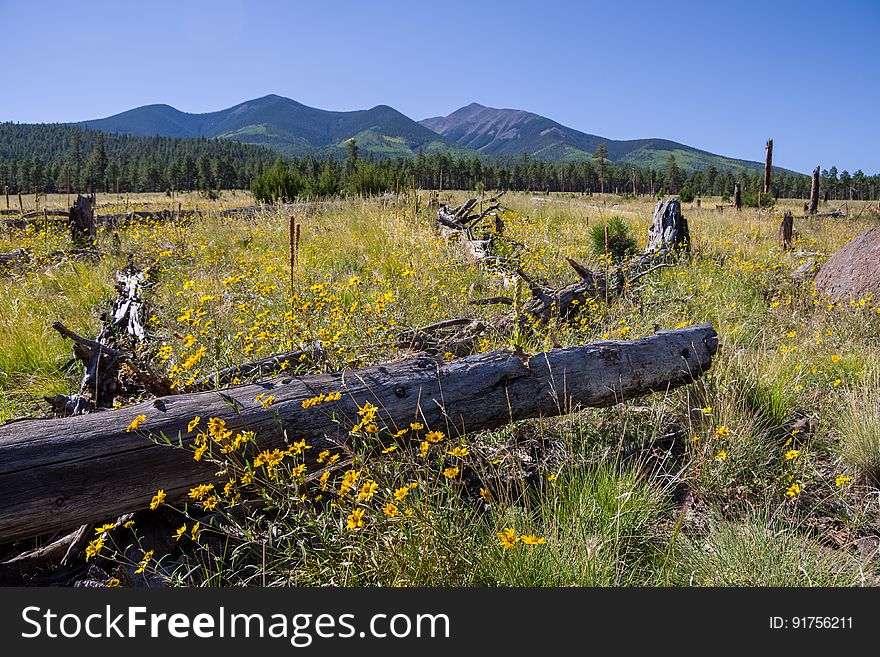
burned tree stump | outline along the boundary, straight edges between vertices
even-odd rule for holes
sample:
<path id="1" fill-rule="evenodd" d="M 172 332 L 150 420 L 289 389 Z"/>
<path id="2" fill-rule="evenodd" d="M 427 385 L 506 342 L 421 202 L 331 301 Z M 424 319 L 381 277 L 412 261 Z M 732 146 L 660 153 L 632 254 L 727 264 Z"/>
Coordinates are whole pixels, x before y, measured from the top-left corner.
<path id="1" fill-rule="evenodd" d="M 785 252 L 792 249 L 793 227 L 793 217 L 791 211 L 786 211 L 779 228 L 778 239 L 781 251 Z"/>
<path id="2" fill-rule="evenodd" d="M 818 165 L 812 172 L 811 191 L 809 205 L 807 211 L 808 214 L 817 214 L 819 197 L 820 177 L 820 168 Z"/>
<path id="3" fill-rule="evenodd" d="M 741 210 L 742 206 L 741 190 L 740 186 L 737 182 L 734 186 L 734 205 L 737 210 Z"/>
<path id="4" fill-rule="evenodd" d="M 646 254 L 664 255 L 676 249 L 689 250 L 689 231 L 687 221 L 681 212 L 681 205 L 679 199 L 668 197 L 664 200 L 658 201 L 654 209 L 652 225 L 649 230 L 648 243 L 645 250 Z"/>
<path id="5" fill-rule="evenodd" d="M 69 212 L 69 224 L 71 236 L 74 243 L 79 246 L 92 246 L 96 237 L 95 216 L 94 212 L 95 206 L 95 201 L 94 196 L 89 197 L 78 195 L 74 203 Z"/>

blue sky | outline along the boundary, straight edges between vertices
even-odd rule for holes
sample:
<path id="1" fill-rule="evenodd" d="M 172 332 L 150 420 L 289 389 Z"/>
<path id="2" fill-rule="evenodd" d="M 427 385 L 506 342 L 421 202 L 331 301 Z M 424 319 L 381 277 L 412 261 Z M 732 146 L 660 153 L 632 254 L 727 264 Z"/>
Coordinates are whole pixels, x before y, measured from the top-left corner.
<path id="1" fill-rule="evenodd" d="M 0 2 L 0 22 L 4 27 L 4 96 L 0 104 L 0 121 L 35 122 L 73 121 L 102 117 L 148 103 L 167 103 L 187 112 L 208 112 L 273 92 L 324 109 L 349 110 L 388 104 L 415 119 L 448 113 L 469 102 L 531 110 L 574 128 L 614 139 L 664 137 L 713 152 L 746 159 L 762 160 L 765 139 L 774 138 L 774 164 L 805 172 L 818 165 L 880 174 L 880 0 L 724 2 L 590 1 L 394 2 L 247 2 L 243 0 L 122 2 Z"/>

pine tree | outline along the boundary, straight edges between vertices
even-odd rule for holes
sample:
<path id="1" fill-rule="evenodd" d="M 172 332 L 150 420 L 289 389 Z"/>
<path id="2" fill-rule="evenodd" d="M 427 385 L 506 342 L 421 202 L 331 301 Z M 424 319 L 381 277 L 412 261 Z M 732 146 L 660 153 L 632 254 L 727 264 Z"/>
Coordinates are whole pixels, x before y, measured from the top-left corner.
<path id="1" fill-rule="evenodd" d="M 604 143 L 600 143 L 597 147 L 593 157 L 596 163 L 600 185 L 600 192 L 604 193 L 604 187 L 607 177 L 607 157 L 608 153 L 606 145 Z"/>

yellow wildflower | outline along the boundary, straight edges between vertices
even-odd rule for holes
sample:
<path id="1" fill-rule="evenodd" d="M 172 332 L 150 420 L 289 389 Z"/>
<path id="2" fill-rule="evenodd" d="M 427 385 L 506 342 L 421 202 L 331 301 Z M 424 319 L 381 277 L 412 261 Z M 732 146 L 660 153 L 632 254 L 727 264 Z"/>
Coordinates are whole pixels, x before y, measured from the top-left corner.
<path id="1" fill-rule="evenodd" d="M 519 538 L 524 544 L 531 545 L 539 545 L 547 543 L 544 537 L 538 537 L 535 535 L 523 535 Z"/>
<path id="2" fill-rule="evenodd" d="M 154 551 L 150 550 L 145 552 L 141 561 L 140 561 L 138 569 L 134 571 L 136 575 L 137 574 L 143 573 L 152 558 Z"/>
<path id="3" fill-rule="evenodd" d="M 188 432 L 192 432 L 199 424 L 201 419 L 201 417 L 197 415 L 193 419 L 188 425 Z"/>
<path id="4" fill-rule="evenodd" d="M 394 503 L 389 501 L 382 509 L 384 515 L 389 518 L 396 517 L 399 513 L 399 508 Z"/>
<path id="5" fill-rule="evenodd" d="M 443 471 L 444 477 L 451 479 L 455 479 L 459 475 L 460 471 L 459 467 L 454 467 L 448 468 Z"/>
<path id="6" fill-rule="evenodd" d="M 375 481 L 371 480 L 367 480 L 362 486 L 358 494 L 358 501 L 369 501 L 373 496 L 378 489 L 378 485 Z"/>
<path id="7" fill-rule="evenodd" d="M 433 431 L 425 435 L 425 440 L 429 443 L 438 443 L 442 441 L 445 437 L 444 433 L 440 431 Z"/>
<path id="8" fill-rule="evenodd" d="M 515 535 L 516 533 L 514 529 L 509 527 L 501 530 L 497 535 L 504 549 L 514 548 L 516 544 L 521 539 Z"/>
<path id="9" fill-rule="evenodd" d="M 174 535 L 175 540 L 179 541 L 182 536 L 187 532 L 187 525 L 185 522 L 181 527 L 177 529 Z"/>
<path id="10" fill-rule="evenodd" d="M 144 423 L 146 419 L 145 415 L 141 414 L 141 415 L 136 416 L 129 426 L 126 428 L 126 432 L 130 432 L 134 431 L 140 427 Z"/>
<path id="11" fill-rule="evenodd" d="M 851 482 L 851 477 L 844 475 L 838 475 L 835 481 L 836 486 L 840 487 Z"/>
<path id="12" fill-rule="evenodd" d="M 330 470 L 327 470 L 320 476 L 319 481 L 321 490 L 324 491 L 326 490 L 329 477 L 331 473 Z"/>
<path id="13" fill-rule="evenodd" d="M 352 531 L 364 526 L 363 515 L 364 517 L 364 509 L 360 508 L 355 510 L 347 517 L 347 528 Z"/>
<path id="14" fill-rule="evenodd" d="M 798 457 L 799 453 L 799 450 L 793 449 L 791 449 L 785 453 L 785 460 L 792 460 Z"/>
<path id="15" fill-rule="evenodd" d="M 715 459 L 717 461 L 722 461 L 726 459 L 727 457 L 727 453 L 725 450 L 721 450 L 716 454 Z"/>
<path id="16" fill-rule="evenodd" d="M 160 504 L 164 503 L 166 496 L 165 491 L 160 489 L 153 497 L 150 504 L 150 509 L 155 510 Z"/>
<path id="17" fill-rule="evenodd" d="M 214 484 L 200 484 L 190 490 L 189 495 L 190 498 L 196 500 L 202 500 L 208 493 L 214 489 Z"/>
<path id="18" fill-rule="evenodd" d="M 722 438 L 730 436 L 730 431 L 728 427 L 721 425 L 715 429 L 715 438 Z"/>

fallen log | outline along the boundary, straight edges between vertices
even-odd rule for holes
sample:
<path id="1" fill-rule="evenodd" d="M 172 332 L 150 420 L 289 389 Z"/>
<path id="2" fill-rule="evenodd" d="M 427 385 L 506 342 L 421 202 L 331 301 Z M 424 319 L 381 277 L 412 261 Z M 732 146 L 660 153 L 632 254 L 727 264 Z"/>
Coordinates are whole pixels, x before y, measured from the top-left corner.
<path id="1" fill-rule="evenodd" d="M 346 372 L 279 378 L 217 391 L 165 397 L 116 410 L 58 419 L 25 420 L 0 426 L 0 544 L 114 518 L 146 507 L 157 489 L 165 489 L 168 503 L 183 500 L 193 485 L 215 478 L 217 465 L 193 460 L 190 452 L 172 448 L 154 438 L 160 436 L 189 448 L 196 435 L 187 428 L 194 416 L 222 418 L 232 431 L 254 430 L 259 449 L 285 448 L 287 441 L 305 439 L 313 448 L 309 454 L 346 443 L 360 407 L 369 402 L 378 407 L 377 424 L 394 429 L 416 420 L 451 437 L 501 426 L 520 419 L 569 413 L 586 406 L 604 407 L 656 391 L 663 391 L 692 382 L 710 367 L 719 342 L 712 326 L 706 323 L 631 341 L 610 341 L 551 350 L 530 357 L 500 350 L 451 361 L 421 356 Z M 304 409 L 302 402 L 321 393 L 341 391 L 341 400 Z M 146 417 L 137 431 L 126 430 L 141 414 Z M 269 395 L 275 403 L 264 404 Z"/>

